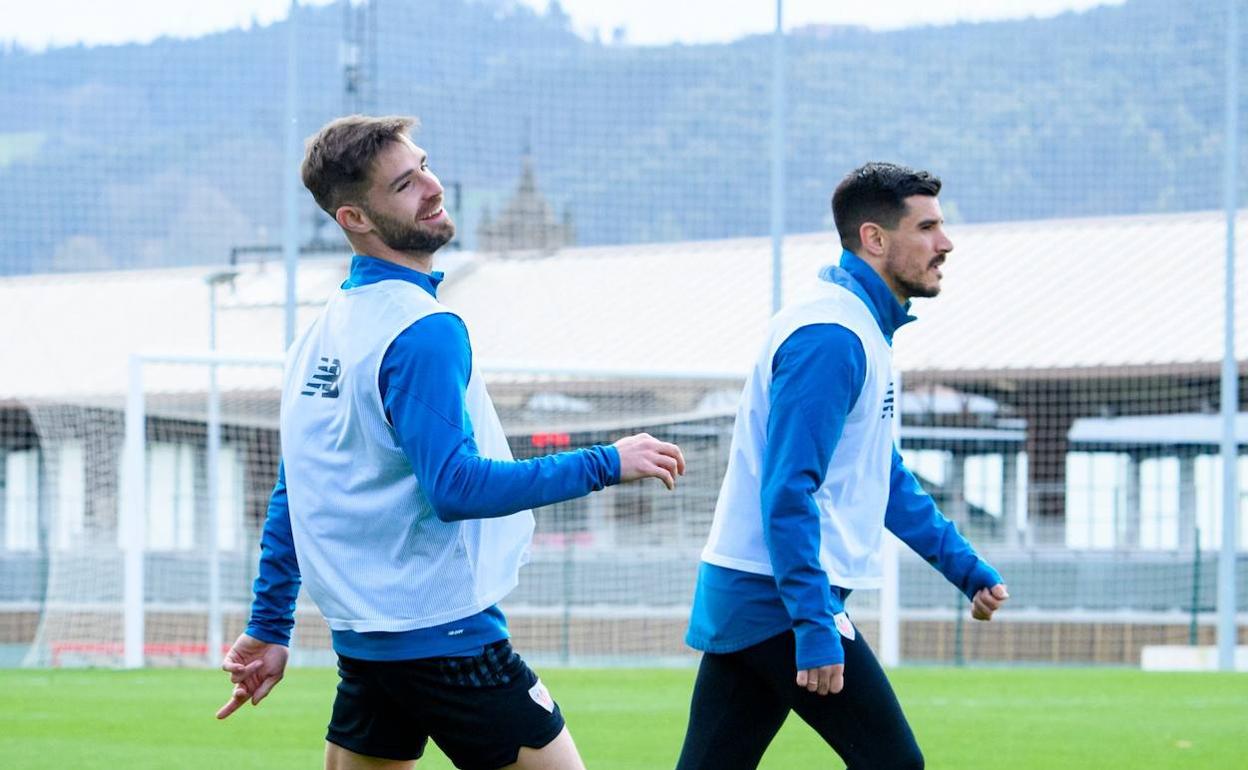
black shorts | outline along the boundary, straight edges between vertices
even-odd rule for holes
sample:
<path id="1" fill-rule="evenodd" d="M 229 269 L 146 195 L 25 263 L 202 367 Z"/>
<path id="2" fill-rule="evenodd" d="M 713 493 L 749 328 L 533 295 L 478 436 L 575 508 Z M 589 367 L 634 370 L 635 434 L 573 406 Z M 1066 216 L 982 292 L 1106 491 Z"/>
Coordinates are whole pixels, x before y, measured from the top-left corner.
<path id="1" fill-rule="evenodd" d="M 538 678 L 505 639 L 486 646 L 481 655 L 392 661 L 368 661 L 339 656 L 340 679 L 326 740 L 358 754 L 396 760 L 414 760 L 421 756 L 429 738 L 462 770 L 491 770 L 516 762 L 520 747 L 542 748 L 557 737 L 565 725 L 560 709 Z"/>

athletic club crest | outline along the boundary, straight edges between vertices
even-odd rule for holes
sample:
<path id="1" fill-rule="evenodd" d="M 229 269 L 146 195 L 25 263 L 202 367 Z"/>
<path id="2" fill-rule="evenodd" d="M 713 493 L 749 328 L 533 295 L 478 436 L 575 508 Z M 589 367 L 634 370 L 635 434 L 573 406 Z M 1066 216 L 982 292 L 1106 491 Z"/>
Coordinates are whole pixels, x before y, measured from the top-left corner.
<path id="1" fill-rule="evenodd" d="M 842 636 L 851 641 L 855 639 L 856 632 L 852 623 L 845 612 L 834 614 L 834 622 L 837 629 Z"/>
<path id="2" fill-rule="evenodd" d="M 528 692 L 533 701 L 550 713 L 553 713 L 555 704 L 547 688 L 539 679 L 529 690 Z"/>

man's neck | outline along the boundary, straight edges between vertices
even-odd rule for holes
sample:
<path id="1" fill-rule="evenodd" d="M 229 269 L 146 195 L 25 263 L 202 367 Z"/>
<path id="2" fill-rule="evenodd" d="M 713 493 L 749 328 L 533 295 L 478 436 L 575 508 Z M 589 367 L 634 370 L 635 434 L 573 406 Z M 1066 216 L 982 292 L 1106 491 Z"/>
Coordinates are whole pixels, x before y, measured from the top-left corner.
<path id="1" fill-rule="evenodd" d="M 431 274 L 433 270 L 433 253 L 407 252 L 393 249 L 374 239 L 370 239 L 366 242 L 358 242 L 348 239 L 355 253 L 369 256 L 426 274 Z"/>
<path id="2" fill-rule="evenodd" d="M 894 297 L 900 305 L 905 306 L 909 302 L 911 298 L 903 292 L 891 281 L 886 276 L 881 273 L 881 277 Z"/>
<path id="3" fill-rule="evenodd" d="M 910 297 L 906 295 L 899 289 L 882 268 L 882 261 L 863 256 L 857 252 L 851 252 L 872 269 L 883 282 L 890 292 L 900 305 L 905 306 L 910 299 Z"/>
<path id="4" fill-rule="evenodd" d="M 432 254 L 418 254 L 388 250 L 387 254 L 377 254 L 371 255 L 400 266 L 426 274 L 433 273 Z"/>

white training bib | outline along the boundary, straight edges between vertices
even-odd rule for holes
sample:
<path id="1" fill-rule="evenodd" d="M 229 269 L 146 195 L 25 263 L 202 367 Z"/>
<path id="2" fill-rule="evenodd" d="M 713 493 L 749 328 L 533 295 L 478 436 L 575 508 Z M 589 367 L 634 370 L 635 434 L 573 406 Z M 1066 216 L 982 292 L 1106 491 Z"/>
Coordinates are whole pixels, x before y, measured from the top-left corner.
<path id="1" fill-rule="evenodd" d="M 443 522 L 437 518 L 387 419 L 380 396 L 378 378 L 383 356 L 395 337 L 428 314 L 450 312 L 420 286 L 403 280 L 387 280 L 334 293 L 315 323 L 295 342 L 288 353 L 281 409 L 281 439 L 293 535 L 303 583 L 333 630 L 396 632 L 434 626 L 478 613 L 499 601 L 516 586 L 520 566 L 526 561 L 534 523 L 529 511 L 492 519 Z M 481 455 L 497 459 L 513 459 L 497 415 L 474 365 L 465 394 L 465 405 Z"/>
<path id="2" fill-rule="evenodd" d="M 813 496 L 820 512 L 821 543 L 820 562 L 831 584 L 850 589 L 877 588 L 881 583 L 880 553 L 889 488 L 895 417 L 891 349 L 869 309 L 852 291 L 829 281 L 821 281 L 819 293 L 814 299 L 785 308 L 771 320 L 765 345 L 746 381 L 735 422 L 727 472 L 718 497 L 712 528 L 701 558 L 707 563 L 756 574 L 774 574 L 764 538 L 761 505 L 761 473 L 766 449 L 772 364 L 779 347 L 799 328 L 817 324 L 838 324 L 858 336 L 866 356 L 865 381 L 830 461 L 822 484 Z"/>

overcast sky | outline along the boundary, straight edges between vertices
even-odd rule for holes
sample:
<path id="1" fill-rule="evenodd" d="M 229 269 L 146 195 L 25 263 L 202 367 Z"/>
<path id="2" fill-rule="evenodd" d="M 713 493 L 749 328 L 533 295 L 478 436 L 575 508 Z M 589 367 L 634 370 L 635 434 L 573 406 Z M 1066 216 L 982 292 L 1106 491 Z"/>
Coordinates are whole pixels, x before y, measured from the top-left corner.
<path id="1" fill-rule="evenodd" d="M 189 37 L 257 22 L 264 24 L 286 17 L 290 0 L 0 0 L 0 42 L 16 41 L 28 48 L 41 49 L 50 45 L 145 42 L 162 35 Z M 625 28 L 628 42 L 649 43 L 722 41 L 775 28 L 775 0 L 738 0 L 732 13 L 724 12 L 725 0 L 561 0 L 578 31 L 588 35 L 596 28 L 604 39 L 611 39 L 614 28 Z M 877 28 L 894 28 L 919 24 L 1049 15 L 1101 5 L 1122 4 L 1122 0 L 838 0 L 784 0 L 785 27 L 817 23 L 861 24 Z M 549 0 L 514 0 L 544 11 Z M 302 0 L 303 4 L 324 4 L 328 0 Z"/>

